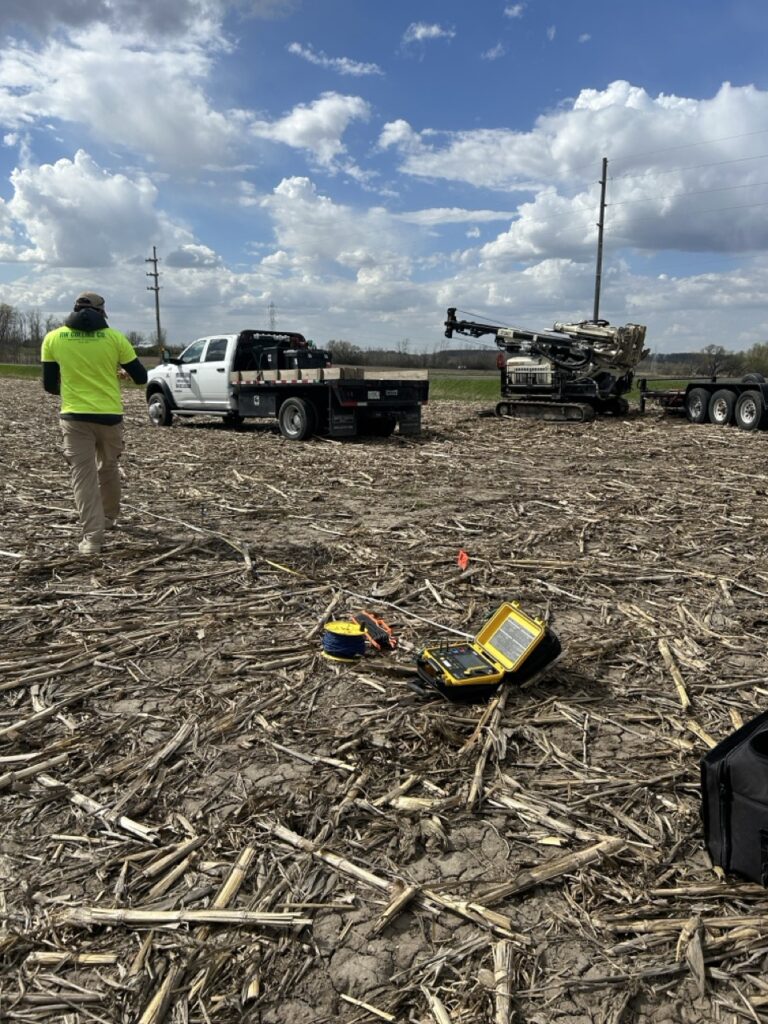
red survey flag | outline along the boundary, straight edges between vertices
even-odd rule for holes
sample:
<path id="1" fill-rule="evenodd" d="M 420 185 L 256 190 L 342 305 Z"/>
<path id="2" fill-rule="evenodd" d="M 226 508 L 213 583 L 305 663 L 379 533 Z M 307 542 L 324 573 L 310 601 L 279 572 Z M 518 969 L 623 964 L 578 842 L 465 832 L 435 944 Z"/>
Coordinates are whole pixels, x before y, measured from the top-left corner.
<path id="1" fill-rule="evenodd" d="M 457 561 L 458 566 L 462 571 L 466 570 L 469 563 L 469 555 L 465 550 L 461 549 L 458 554 Z"/>

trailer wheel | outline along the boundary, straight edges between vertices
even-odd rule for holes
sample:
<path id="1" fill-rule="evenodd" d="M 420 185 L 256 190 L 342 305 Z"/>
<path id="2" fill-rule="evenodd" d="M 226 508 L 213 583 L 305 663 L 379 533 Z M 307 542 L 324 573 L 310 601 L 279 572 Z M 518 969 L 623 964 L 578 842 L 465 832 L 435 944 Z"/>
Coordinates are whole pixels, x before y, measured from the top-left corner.
<path id="1" fill-rule="evenodd" d="M 722 389 L 715 392 L 709 401 L 708 408 L 708 413 L 710 421 L 714 424 L 722 426 L 729 425 L 733 422 L 734 411 L 736 403 L 736 395 L 731 391 L 727 389 Z"/>
<path id="2" fill-rule="evenodd" d="M 171 425 L 173 417 L 169 404 L 163 393 L 158 391 L 153 393 L 148 399 L 148 416 L 153 426 L 162 427 L 166 427 Z"/>
<path id="3" fill-rule="evenodd" d="M 756 372 L 749 372 L 742 377 L 742 383 L 766 383 L 766 378 L 762 373 Z"/>
<path id="4" fill-rule="evenodd" d="M 313 407 L 302 398 L 288 398 L 280 407 L 278 418 L 279 429 L 286 439 L 300 441 L 312 435 L 315 428 L 315 416 Z"/>
<path id="5" fill-rule="evenodd" d="M 740 429 L 751 431 L 759 429 L 764 425 L 765 417 L 765 408 L 761 394 L 757 391 L 748 391 L 740 395 L 735 405 L 735 417 L 736 423 Z"/>
<path id="6" fill-rule="evenodd" d="M 686 400 L 686 412 L 689 422 L 699 424 L 708 422 L 709 392 L 703 388 L 694 388 L 688 394 Z"/>

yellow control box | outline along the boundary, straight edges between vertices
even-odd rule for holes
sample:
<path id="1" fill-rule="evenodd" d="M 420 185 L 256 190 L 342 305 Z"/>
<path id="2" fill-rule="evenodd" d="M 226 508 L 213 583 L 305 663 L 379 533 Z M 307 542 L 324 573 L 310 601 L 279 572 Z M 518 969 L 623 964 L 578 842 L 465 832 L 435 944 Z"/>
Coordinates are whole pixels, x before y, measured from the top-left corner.
<path id="1" fill-rule="evenodd" d="M 433 644 L 424 649 L 417 658 L 417 669 L 422 680 L 436 687 L 452 699 L 465 700 L 481 699 L 493 693 L 505 677 L 527 678 L 554 658 L 560 651 L 559 643 L 543 622 L 524 613 L 518 602 L 502 604 L 482 627 L 474 639 L 459 643 L 452 641 Z M 534 669 L 529 673 L 525 672 L 526 662 Z M 544 656 L 531 658 L 535 651 Z"/>

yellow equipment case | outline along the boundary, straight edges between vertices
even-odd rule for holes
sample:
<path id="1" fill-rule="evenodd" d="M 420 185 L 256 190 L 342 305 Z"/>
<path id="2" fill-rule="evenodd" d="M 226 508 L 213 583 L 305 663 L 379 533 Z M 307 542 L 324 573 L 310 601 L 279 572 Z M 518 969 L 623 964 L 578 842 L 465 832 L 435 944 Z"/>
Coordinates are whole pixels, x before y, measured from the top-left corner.
<path id="1" fill-rule="evenodd" d="M 529 617 L 522 611 L 518 602 L 502 604 L 487 621 L 473 640 L 460 643 L 452 641 L 431 644 L 417 656 L 417 671 L 421 680 L 427 687 L 436 689 L 454 702 L 471 703 L 486 700 L 495 693 L 502 682 L 521 685 L 557 659 L 561 652 L 560 640 L 541 620 Z"/>

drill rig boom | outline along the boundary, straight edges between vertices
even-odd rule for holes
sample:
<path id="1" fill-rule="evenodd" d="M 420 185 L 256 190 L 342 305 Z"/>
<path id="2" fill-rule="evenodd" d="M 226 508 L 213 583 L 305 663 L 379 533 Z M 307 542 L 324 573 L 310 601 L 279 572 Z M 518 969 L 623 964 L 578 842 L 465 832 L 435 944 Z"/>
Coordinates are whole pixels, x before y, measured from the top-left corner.
<path id="1" fill-rule="evenodd" d="M 450 339 L 454 333 L 477 338 L 492 334 L 498 348 L 506 355 L 499 355 L 502 400 L 497 407 L 497 415 L 528 415 L 546 419 L 579 420 L 592 419 L 597 413 L 622 414 L 628 410 L 628 403 L 621 396 L 631 389 L 634 368 L 647 353 L 644 344 L 646 327 L 634 324 L 613 327 L 606 321 L 584 321 L 576 323 L 555 323 L 552 330 L 539 331 L 456 319 L 456 308 L 448 308 L 444 334 Z"/>

